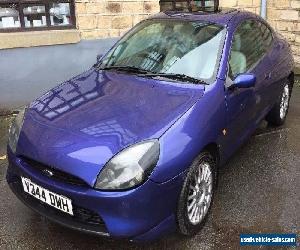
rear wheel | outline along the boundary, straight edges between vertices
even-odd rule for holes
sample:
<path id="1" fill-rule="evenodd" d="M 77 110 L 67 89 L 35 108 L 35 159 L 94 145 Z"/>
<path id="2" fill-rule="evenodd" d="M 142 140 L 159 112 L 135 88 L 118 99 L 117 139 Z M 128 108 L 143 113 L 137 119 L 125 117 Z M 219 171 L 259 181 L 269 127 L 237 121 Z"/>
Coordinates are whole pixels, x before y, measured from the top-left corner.
<path id="1" fill-rule="evenodd" d="M 274 106 L 266 117 L 266 120 L 271 124 L 277 126 L 283 125 L 285 121 L 287 114 L 288 114 L 289 104 L 291 93 L 291 83 L 287 80 L 285 84 L 280 98 Z"/>
<path id="2" fill-rule="evenodd" d="M 216 164 L 214 159 L 209 152 L 202 152 L 196 159 L 193 163 L 189 170 L 186 178 L 183 185 L 181 193 L 179 199 L 177 211 L 177 216 L 179 231 L 181 234 L 189 236 L 196 234 L 204 225 L 210 210 L 212 202 L 214 190 L 215 182 L 215 170 Z"/>

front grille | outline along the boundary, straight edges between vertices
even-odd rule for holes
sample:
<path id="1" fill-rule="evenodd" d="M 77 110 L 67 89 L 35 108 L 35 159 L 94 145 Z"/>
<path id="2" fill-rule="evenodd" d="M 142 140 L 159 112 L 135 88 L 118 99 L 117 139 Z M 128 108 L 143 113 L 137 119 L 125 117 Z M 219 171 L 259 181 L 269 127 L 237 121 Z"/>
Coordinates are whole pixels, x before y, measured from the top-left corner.
<path id="1" fill-rule="evenodd" d="M 23 191 L 23 189 L 20 178 L 17 177 L 15 181 L 10 183 L 11 188 L 17 196 L 23 203 L 44 216 L 49 218 L 56 222 L 68 227 L 75 229 L 89 232 L 104 235 L 108 235 L 106 227 L 104 222 L 100 216 L 95 212 L 77 205 L 72 202 L 73 210 L 73 216 L 70 215 L 52 207 L 35 198 Z"/>
<path id="2" fill-rule="evenodd" d="M 84 222 L 85 223 L 96 225 L 103 225 L 104 223 L 102 219 L 98 214 L 91 211 L 87 209 L 81 207 L 75 206 L 74 212 L 74 216 L 80 221 Z"/>
<path id="3" fill-rule="evenodd" d="M 81 179 L 77 177 L 72 175 L 48 166 L 34 160 L 24 157 L 22 157 L 22 161 L 26 163 L 29 167 L 37 171 L 43 175 L 48 177 L 49 178 L 63 182 L 68 184 L 80 186 L 88 186 L 88 184 Z M 50 176 L 46 173 L 49 173 L 49 171 L 54 175 Z"/>

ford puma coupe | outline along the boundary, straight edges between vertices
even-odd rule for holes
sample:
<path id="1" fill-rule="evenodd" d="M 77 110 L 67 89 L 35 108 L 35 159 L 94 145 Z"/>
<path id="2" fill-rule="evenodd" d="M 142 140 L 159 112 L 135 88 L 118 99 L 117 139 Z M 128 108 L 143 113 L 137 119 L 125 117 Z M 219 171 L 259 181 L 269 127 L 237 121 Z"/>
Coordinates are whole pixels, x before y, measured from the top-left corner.
<path id="1" fill-rule="evenodd" d="M 106 55 L 98 57 L 97 63 L 89 70 L 61 84 L 34 101 L 20 112 L 10 128 L 8 148 L 9 165 L 7 175 L 9 185 L 18 198 L 34 210 L 54 221 L 71 228 L 95 234 L 139 241 L 152 240 L 177 229 L 183 235 L 195 235 L 204 224 L 211 208 L 219 168 L 255 130 L 263 119 L 274 125 L 282 125 L 286 119 L 293 83 L 293 60 L 289 44 L 260 17 L 247 12 L 223 9 L 213 13 L 184 11 L 164 11 L 138 24 L 120 39 Z"/>

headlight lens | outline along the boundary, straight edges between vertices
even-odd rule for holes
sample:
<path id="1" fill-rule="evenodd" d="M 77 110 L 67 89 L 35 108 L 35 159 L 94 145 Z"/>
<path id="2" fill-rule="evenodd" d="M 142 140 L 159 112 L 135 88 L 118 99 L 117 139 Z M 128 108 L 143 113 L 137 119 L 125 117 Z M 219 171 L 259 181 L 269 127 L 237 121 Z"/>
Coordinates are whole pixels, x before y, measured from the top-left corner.
<path id="1" fill-rule="evenodd" d="M 10 127 L 9 132 L 8 142 L 9 146 L 13 152 L 14 154 L 16 151 L 16 149 L 19 138 L 20 133 L 23 125 L 24 117 L 26 110 L 27 107 L 23 107 L 13 121 Z"/>
<path id="2" fill-rule="evenodd" d="M 158 140 L 149 140 L 134 145 L 127 148 L 122 151 L 112 158 L 104 167 L 100 173 L 97 179 L 95 186 L 96 189 L 107 190 L 122 190 L 131 188 L 138 185 L 142 183 L 152 171 L 156 165 L 159 158 L 159 144 Z"/>

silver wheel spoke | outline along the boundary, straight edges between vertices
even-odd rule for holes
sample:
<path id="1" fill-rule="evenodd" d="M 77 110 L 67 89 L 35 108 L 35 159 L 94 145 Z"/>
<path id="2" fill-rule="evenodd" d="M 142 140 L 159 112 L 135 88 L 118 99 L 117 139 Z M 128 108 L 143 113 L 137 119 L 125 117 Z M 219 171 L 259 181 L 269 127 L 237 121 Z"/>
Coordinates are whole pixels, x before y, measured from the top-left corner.
<path id="1" fill-rule="evenodd" d="M 201 207 L 201 208 L 200 212 L 201 210 L 200 214 L 200 219 L 201 221 L 204 216 L 204 207 Z"/>
<path id="2" fill-rule="evenodd" d="M 197 222 L 200 222 L 201 216 L 201 208 L 202 207 L 198 206 L 197 220 Z"/>
<path id="3" fill-rule="evenodd" d="M 195 215 L 197 211 L 198 207 L 196 204 L 193 206 L 192 213 L 191 212 L 193 220 L 195 219 Z"/>
<path id="4" fill-rule="evenodd" d="M 212 194 L 212 173 L 210 168 L 210 164 L 208 162 L 204 162 L 199 165 L 198 170 L 192 178 L 192 181 L 189 186 L 189 194 L 187 200 L 187 207 L 188 217 L 191 223 L 195 225 L 201 222 L 205 216 L 207 212 L 210 205 Z"/>
<path id="5" fill-rule="evenodd" d="M 195 187 L 191 185 L 188 187 L 194 191 L 197 191 L 196 187 Z"/>
<path id="6" fill-rule="evenodd" d="M 196 174 L 194 177 L 195 184 L 197 185 L 198 181 L 198 176 Z"/>
<path id="7" fill-rule="evenodd" d="M 194 193 L 188 196 L 188 200 L 191 200 L 195 198 L 196 197 L 196 193 L 194 191 Z"/>
<path id="8" fill-rule="evenodd" d="M 196 202 L 196 199 L 195 199 L 190 203 L 192 204 L 188 205 L 188 212 L 191 210 Z"/>
<path id="9" fill-rule="evenodd" d="M 209 168 L 206 173 L 205 179 L 204 179 L 207 183 L 209 181 L 210 173 Z"/>
<path id="10" fill-rule="evenodd" d="M 203 165 L 202 167 L 202 172 L 201 177 L 201 181 L 204 181 L 206 173 L 206 169 Z"/>
<path id="11" fill-rule="evenodd" d="M 195 222 L 198 222 L 199 209 L 200 209 L 198 205 L 197 208 L 195 212 L 195 220 L 194 218 Z"/>
<path id="12" fill-rule="evenodd" d="M 200 167 L 199 167 L 198 171 L 198 175 L 197 180 L 199 185 L 201 182 L 201 175 L 202 177 L 201 173 L 202 171 Z"/>

